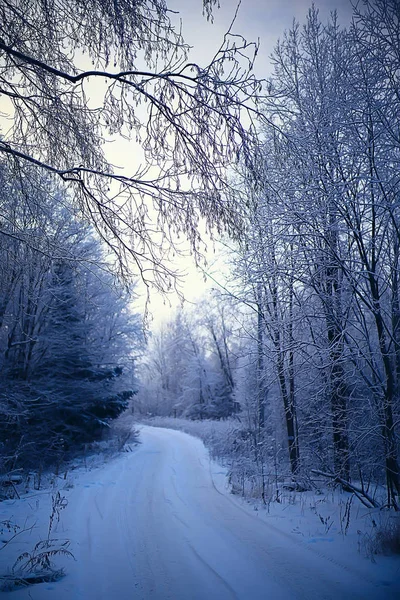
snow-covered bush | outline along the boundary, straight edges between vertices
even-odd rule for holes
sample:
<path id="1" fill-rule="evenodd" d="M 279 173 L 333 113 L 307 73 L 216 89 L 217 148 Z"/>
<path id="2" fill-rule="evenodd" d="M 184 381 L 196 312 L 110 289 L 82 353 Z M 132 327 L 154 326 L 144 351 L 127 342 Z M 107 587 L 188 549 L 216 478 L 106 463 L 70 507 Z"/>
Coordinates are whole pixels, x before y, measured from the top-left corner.
<path id="1" fill-rule="evenodd" d="M 375 519 L 372 519 L 372 530 L 363 534 L 359 542 L 361 550 L 374 562 L 374 555 L 400 555 L 400 519 L 398 515 L 389 513 L 389 514 L 382 513 L 379 517 L 378 523 Z"/>

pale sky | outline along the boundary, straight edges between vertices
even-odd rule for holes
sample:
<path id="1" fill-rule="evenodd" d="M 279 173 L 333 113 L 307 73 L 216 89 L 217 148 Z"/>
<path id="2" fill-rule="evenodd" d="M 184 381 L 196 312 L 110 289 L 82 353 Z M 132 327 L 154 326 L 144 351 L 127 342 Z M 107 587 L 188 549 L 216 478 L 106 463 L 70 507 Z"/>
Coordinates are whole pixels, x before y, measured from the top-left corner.
<path id="1" fill-rule="evenodd" d="M 244 36 L 247 41 L 260 40 L 260 48 L 255 67 L 255 75 L 260 78 L 266 77 L 270 72 L 270 56 L 273 51 L 277 41 L 292 24 L 294 18 L 302 24 L 313 0 L 241 0 L 238 16 L 233 31 Z M 237 5 L 236 0 L 220 0 L 221 9 L 214 9 L 214 22 L 210 23 L 202 16 L 202 0 L 169 0 L 168 5 L 171 10 L 179 11 L 182 22 L 182 29 L 185 40 L 192 47 L 191 60 L 203 65 L 211 59 L 220 45 L 224 35 L 233 19 Z M 182 289 L 186 299 L 190 302 L 195 302 L 204 292 L 206 288 L 217 287 L 211 280 L 206 283 L 200 272 L 196 272 L 192 259 L 188 258 L 177 261 L 177 268 L 188 273 Z M 170 295 L 167 302 L 153 291 L 151 295 L 150 311 L 153 316 L 153 324 L 156 328 L 160 323 L 171 318 L 179 302 L 177 297 Z M 314 4 L 320 11 L 321 20 L 325 21 L 333 10 L 337 10 L 340 23 L 347 24 L 351 14 L 350 0 L 315 0 Z M 218 261 L 210 246 L 210 252 L 208 256 L 209 266 L 208 270 L 213 273 L 214 277 L 224 283 L 225 279 L 224 273 L 218 271 L 223 264 L 222 260 Z"/>
<path id="2" fill-rule="evenodd" d="M 273 50 L 278 38 L 282 36 L 284 30 L 290 28 L 294 18 L 303 23 L 308 10 L 311 6 L 313 0 L 241 0 L 234 32 L 239 33 L 249 41 L 260 39 L 260 51 L 256 66 L 256 76 L 265 77 L 269 70 L 269 57 Z M 183 24 L 183 33 L 186 40 L 193 47 L 193 59 L 203 62 L 212 56 L 233 18 L 238 4 L 237 0 L 220 0 L 221 9 L 214 9 L 214 24 L 208 23 L 201 13 L 201 0 L 170 0 L 168 4 L 171 9 L 179 11 Z M 351 12 L 351 5 L 350 0 L 314 0 L 314 5 L 319 9 L 322 21 L 326 19 L 333 10 L 337 10 L 340 23 L 348 23 Z"/>

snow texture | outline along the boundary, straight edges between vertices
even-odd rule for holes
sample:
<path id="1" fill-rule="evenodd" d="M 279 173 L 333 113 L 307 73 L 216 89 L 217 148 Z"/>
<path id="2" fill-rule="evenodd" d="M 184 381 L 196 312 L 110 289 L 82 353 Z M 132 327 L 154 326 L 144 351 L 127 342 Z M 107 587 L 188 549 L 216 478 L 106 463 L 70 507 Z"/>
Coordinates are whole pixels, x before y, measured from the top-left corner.
<path id="1" fill-rule="evenodd" d="M 202 442 L 182 432 L 145 426 L 141 432 L 141 444 L 137 449 L 88 472 L 82 469 L 73 472 L 73 485 L 62 491 L 68 500 L 68 506 L 62 513 L 53 537 L 70 540 L 76 560 L 59 559 L 56 566 L 65 566 L 66 575 L 61 581 L 40 584 L 12 592 L 9 599 L 108 600 L 115 597 L 121 600 L 267 600 L 338 600 L 396 599 L 400 597 L 400 573 L 398 560 L 384 559 L 375 564 L 356 554 L 351 557 L 332 552 L 336 537 L 333 533 L 313 538 L 301 537 L 282 528 L 279 519 L 267 518 L 230 496 L 225 487 L 223 472 L 211 462 Z M 45 536 L 51 502 L 51 492 L 39 492 L 17 500 L 9 500 L 0 504 L 0 520 L 11 519 L 35 525 L 31 533 L 19 536 L 0 553 L 2 573 L 21 551 L 31 549 L 41 536 Z M 325 554 L 326 546 L 330 547 L 331 553 Z"/>

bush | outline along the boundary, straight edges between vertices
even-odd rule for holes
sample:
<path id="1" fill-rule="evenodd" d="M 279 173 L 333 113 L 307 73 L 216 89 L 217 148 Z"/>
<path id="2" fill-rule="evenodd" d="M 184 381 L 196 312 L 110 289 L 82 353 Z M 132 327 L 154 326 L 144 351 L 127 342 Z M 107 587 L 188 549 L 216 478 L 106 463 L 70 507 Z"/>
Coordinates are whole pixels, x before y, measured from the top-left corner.
<path id="1" fill-rule="evenodd" d="M 365 533 L 359 543 L 365 554 L 374 562 L 374 555 L 400 555 L 400 515 L 396 515 L 390 514 L 384 521 L 379 524 L 373 519 L 373 528 L 371 533 Z"/>
<path id="2" fill-rule="evenodd" d="M 394 515 L 389 517 L 385 524 L 377 529 L 374 537 L 375 547 L 375 554 L 391 555 L 396 554 L 400 555 L 400 517 Z"/>

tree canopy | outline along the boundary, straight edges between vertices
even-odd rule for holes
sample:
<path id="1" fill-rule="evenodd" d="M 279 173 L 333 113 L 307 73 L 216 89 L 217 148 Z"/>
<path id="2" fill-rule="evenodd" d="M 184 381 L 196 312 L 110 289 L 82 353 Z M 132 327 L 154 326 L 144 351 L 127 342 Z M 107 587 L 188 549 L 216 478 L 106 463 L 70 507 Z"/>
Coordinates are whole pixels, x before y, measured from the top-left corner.
<path id="1" fill-rule="evenodd" d="M 235 162 L 251 160 L 255 131 L 252 121 L 255 97 L 260 85 L 252 73 L 253 60 L 257 52 L 257 46 L 228 31 L 210 64 L 203 66 L 189 61 L 189 48 L 176 25 L 176 16 L 163 0 L 90 0 L 86 1 L 8 0 L 0 5 L 0 91 L 7 99 L 0 141 L 0 154 L 20 164 L 33 163 L 62 179 L 71 191 L 75 203 L 118 257 L 121 272 L 127 274 L 133 261 L 144 280 L 164 290 L 171 285 L 171 274 L 163 261 L 165 250 L 181 234 L 187 237 L 194 252 L 199 252 L 199 215 L 209 228 L 218 227 L 232 232 L 238 229 L 239 216 L 230 197 L 227 167 Z M 129 172 L 112 166 L 106 151 L 106 142 L 121 137 L 132 141 L 132 163 Z M 210 20 L 216 0 L 203 0 L 203 11 Z"/>

